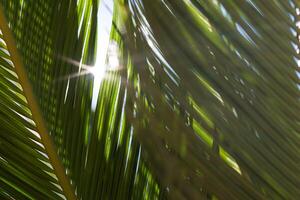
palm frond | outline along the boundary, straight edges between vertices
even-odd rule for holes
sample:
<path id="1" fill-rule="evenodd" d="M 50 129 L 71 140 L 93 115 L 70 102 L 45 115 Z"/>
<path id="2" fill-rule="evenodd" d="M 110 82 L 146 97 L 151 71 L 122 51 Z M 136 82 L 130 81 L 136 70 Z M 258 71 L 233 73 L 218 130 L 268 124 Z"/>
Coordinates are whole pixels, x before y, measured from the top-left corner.
<path id="1" fill-rule="evenodd" d="M 110 73 L 100 84 L 96 110 L 91 107 L 95 85 L 93 74 L 86 73 L 85 69 L 92 68 L 96 61 L 96 50 L 102 46 L 97 47 L 97 15 L 99 6 L 97 1 L 43 1 L 16 1 L 2 2 L 5 7 L 5 12 L 16 39 L 16 43 L 23 58 L 25 66 L 35 94 L 47 125 L 48 130 L 57 148 L 58 153 L 72 184 L 76 191 L 77 198 L 90 199 L 100 199 L 113 197 L 120 198 L 132 198 L 144 196 L 150 192 L 154 195 L 159 195 L 159 187 L 152 177 L 149 171 L 140 159 L 141 148 L 134 136 L 132 127 L 127 121 L 123 113 L 126 97 L 126 89 L 120 86 L 122 81 L 119 73 Z M 134 188 L 141 190 L 137 193 Z M 115 41 L 117 36 L 112 36 Z M 74 63 L 80 63 L 76 67 Z"/>
<path id="2" fill-rule="evenodd" d="M 1 126 L 0 131 L 0 141 L 1 145 L 0 156 L 0 169 L 1 195 L 7 199 L 38 199 L 42 198 L 55 199 L 63 199 L 64 196 L 48 156 L 44 145 L 33 118 L 31 111 L 24 93 L 24 88 L 20 85 L 20 81 L 3 37 L 1 31 L 0 39 L 1 43 L 0 72 L 0 103 L 0 122 Z M 4 18 L 0 17 L 1 21 Z"/>
<path id="3" fill-rule="evenodd" d="M 297 167 L 299 160 L 299 93 L 297 71 L 299 71 L 297 64 L 299 57 L 296 50 L 299 44 L 296 33 L 296 2 L 292 1 L 281 2 L 241 1 L 152 1 L 143 0 L 141 1 L 128 1 L 128 6 L 124 8 L 128 14 L 127 27 L 128 33 L 127 44 L 133 59 L 133 63 L 139 85 L 136 89 L 140 95 L 135 101 L 139 103 L 137 114 L 133 114 L 132 120 L 138 129 L 139 138 L 152 163 L 152 167 L 165 186 L 171 188 L 170 196 L 180 198 L 196 199 L 200 196 L 209 196 L 214 195 L 221 199 L 292 199 L 299 196 L 299 173 Z"/>
<path id="4" fill-rule="evenodd" d="M 6 26 L 12 30 L 14 38 L 6 39 L 10 34 L 2 31 L 0 44 L 0 198 L 9 199 L 165 199 L 294 199 L 300 196 L 298 188 L 300 181 L 298 165 L 300 161 L 299 152 L 299 40 L 297 27 L 299 4 L 296 0 L 279 1 L 239 0 L 226 1 L 222 0 L 205 1 L 191 0 L 172 1 L 168 0 L 121 0 L 117 1 L 93 0 L 0 0 L 7 22 Z M 109 40 L 99 42 L 102 24 L 111 24 Z M 59 175 L 53 157 L 63 164 L 63 176 Z M 53 142 L 52 154 L 44 137 Z M 75 188 L 71 195 L 66 192 L 66 186 Z M 100 18 L 100 14 L 107 15 L 108 22 Z M 18 65 L 24 66 L 26 70 L 18 71 Z M 13 59 L 20 51 L 21 59 Z M 108 50 L 107 55 L 98 55 Z M 28 76 L 30 81 L 22 79 Z M 27 89 L 33 87 L 33 93 Z"/>

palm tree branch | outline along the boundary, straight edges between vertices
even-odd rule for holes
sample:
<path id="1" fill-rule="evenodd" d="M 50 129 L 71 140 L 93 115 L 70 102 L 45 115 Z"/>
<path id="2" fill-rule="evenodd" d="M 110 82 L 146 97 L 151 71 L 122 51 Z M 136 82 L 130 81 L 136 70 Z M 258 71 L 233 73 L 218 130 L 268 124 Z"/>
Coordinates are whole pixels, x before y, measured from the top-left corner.
<path id="1" fill-rule="evenodd" d="M 45 148 L 52 165 L 54 169 L 55 173 L 58 178 L 61 187 L 62 187 L 65 194 L 68 199 L 76 199 L 74 191 L 67 176 L 66 176 L 64 168 L 56 152 L 57 152 L 52 140 L 50 136 L 40 110 L 34 94 L 24 66 L 20 55 L 18 51 L 12 34 L 5 17 L 2 6 L 0 4 L 0 27 L 2 31 L 4 39 L 7 45 L 8 50 L 11 56 L 11 59 L 15 67 L 15 71 L 18 75 L 19 81 L 24 91 L 28 105 L 32 113 L 32 117 L 36 125 L 36 127 L 41 137 L 42 142 Z"/>

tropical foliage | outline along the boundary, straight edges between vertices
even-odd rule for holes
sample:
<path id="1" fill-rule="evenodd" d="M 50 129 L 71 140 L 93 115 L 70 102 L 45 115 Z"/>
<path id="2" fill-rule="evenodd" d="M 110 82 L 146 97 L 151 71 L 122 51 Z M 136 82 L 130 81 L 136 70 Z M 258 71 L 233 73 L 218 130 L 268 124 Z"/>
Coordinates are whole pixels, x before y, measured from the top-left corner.
<path id="1" fill-rule="evenodd" d="M 213 0 L 209 1 L 189 0 L 76 0 L 0 0 L 0 195 L 2 199 L 297 199 L 300 195 L 299 93 L 299 47 L 297 22 L 300 11 L 298 0 L 267 0 Z"/>

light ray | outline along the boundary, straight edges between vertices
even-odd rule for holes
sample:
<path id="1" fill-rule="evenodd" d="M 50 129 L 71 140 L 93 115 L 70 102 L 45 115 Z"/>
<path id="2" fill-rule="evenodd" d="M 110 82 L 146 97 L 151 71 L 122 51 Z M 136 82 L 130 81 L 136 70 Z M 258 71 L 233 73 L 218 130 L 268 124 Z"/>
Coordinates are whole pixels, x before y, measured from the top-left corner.
<path id="1" fill-rule="evenodd" d="M 113 1 L 109 0 L 103 0 L 100 4 L 98 12 L 98 23 L 97 28 L 98 26 L 97 32 L 98 30 L 97 37 L 98 35 L 97 45 L 98 49 L 97 52 L 97 56 L 95 65 L 91 71 L 91 72 L 94 76 L 94 85 L 93 92 L 92 103 L 91 107 L 94 112 L 96 108 L 96 107 L 101 83 L 105 75 L 106 69 L 106 58 L 109 45 L 110 37 L 110 31 L 111 29 L 113 16 L 112 15 L 113 5 Z"/>

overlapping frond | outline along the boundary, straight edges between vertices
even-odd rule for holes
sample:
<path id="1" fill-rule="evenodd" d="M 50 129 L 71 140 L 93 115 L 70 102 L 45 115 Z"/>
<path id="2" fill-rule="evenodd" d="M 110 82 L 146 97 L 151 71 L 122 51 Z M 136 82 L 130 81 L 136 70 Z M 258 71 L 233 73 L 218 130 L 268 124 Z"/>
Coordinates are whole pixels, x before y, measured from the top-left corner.
<path id="1" fill-rule="evenodd" d="M 128 123 L 123 112 L 126 100 L 126 89 L 121 85 L 122 79 L 118 72 L 107 73 L 101 82 L 94 82 L 102 74 L 91 73 L 94 68 L 103 68 L 107 66 L 96 66 L 96 52 L 105 47 L 105 43 L 97 43 L 97 28 L 98 24 L 97 19 L 99 4 L 96 0 L 87 1 L 83 0 L 75 1 L 14 0 L 14 1 L 2 1 L 9 24 L 14 33 L 17 45 L 21 54 L 36 96 L 48 128 L 62 162 L 65 167 L 65 171 L 74 187 L 78 199 L 95 199 L 116 198 L 120 199 L 139 198 L 145 196 L 158 198 L 160 194 L 159 186 L 141 159 L 141 148 L 134 135 L 132 126 Z M 122 45 L 115 29 L 104 31 L 112 32 L 111 38 L 118 49 Z M 91 106 L 96 99 L 96 107 Z M 95 93 L 97 98 L 93 98 Z"/>
<path id="2" fill-rule="evenodd" d="M 296 1 L 224 0 L 203 1 L 195 0 L 121 0 L 117 1 L 79 0 L 0 0 L 24 63 L 48 130 L 78 199 L 218 199 L 294 199 L 300 196 L 299 150 L 299 52 L 296 22 L 298 5 Z M 7 199 L 64 199 L 64 194 L 55 175 L 41 140 L 23 91 L 5 43 L 0 40 L 0 196 Z M 101 24 L 113 24 L 107 29 L 109 40 L 99 42 Z M 104 12 L 109 22 L 101 21 L 98 14 Z M 97 52 L 109 50 L 107 54 L 101 55 Z"/>
<path id="3" fill-rule="evenodd" d="M 171 197 L 182 199 L 211 198 L 215 196 L 221 199 L 294 199 L 299 196 L 299 138 L 299 104 L 298 51 L 296 1 L 196 1 L 191 0 L 171 1 L 128 0 L 128 5 L 123 6 L 128 18 L 127 23 L 128 32 L 127 43 L 132 57 L 134 69 L 139 85 L 136 89 L 140 96 L 136 98 L 137 111 L 132 114 L 132 120 L 138 130 L 137 134 L 151 162 L 152 167 L 165 187 L 169 188 Z"/>

